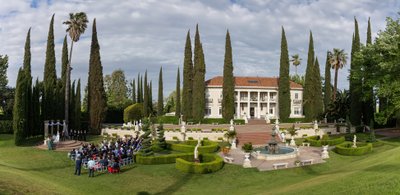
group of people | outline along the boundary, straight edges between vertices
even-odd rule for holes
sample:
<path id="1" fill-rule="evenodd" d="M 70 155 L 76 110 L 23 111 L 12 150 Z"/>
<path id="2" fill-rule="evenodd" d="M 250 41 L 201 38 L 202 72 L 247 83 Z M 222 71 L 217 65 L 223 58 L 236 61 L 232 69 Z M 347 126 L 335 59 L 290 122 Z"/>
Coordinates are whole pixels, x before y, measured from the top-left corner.
<path id="1" fill-rule="evenodd" d="M 74 140 L 85 141 L 86 141 L 86 137 L 87 133 L 86 130 L 70 130 L 69 132 L 65 130 L 63 130 L 61 134 L 61 140 L 64 141 L 68 139 Z"/>
<path id="2" fill-rule="evenodd" d="M 82 166 L 85 168 L 89 169 L 89 177 L 94 177 L 95 170 L 107 170 L 110 172 L 119 172 L 120 165 L 129 162 L 133 162 L 134 156 L 142 147 L 142 139 L 137 136 L 135 138 L 131 137 L 118 139 L 114 142 L 110 140 L 104 140 L 97 146 L 91 143 L 89 144 L 82 144 L 79 149 L 74 149 L 68 154 L 70 159 L 75 160 L 75 175 L 80 175 Z"/>

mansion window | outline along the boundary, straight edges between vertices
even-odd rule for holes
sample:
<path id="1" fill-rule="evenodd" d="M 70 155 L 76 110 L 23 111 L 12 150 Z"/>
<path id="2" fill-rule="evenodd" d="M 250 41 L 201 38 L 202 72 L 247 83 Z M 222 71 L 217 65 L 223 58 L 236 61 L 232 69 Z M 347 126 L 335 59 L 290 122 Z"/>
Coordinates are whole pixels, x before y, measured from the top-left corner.
<path id="1" fill-rule="evenodd" d="M 219 107 L 219 115 L 222 115 L 222 109 L 223 108 Z"/>
<path id="2" fill-rule="evenodd" d="M 294 107 L 294 115 L 300 115 L 300 108 L 298 107 Z"/>
<path id="3" fill-rule="evenodd" d="M 297 101 L 298 97 L 298 93 L 295 93 L 295 98 Z"/>
<path id="4" fill-rule="evenodd" d="M 206 116 L 207 115 L 211 115 L 211 108 L 206 108 L 205 111 Z"/>
<path id="5" fill-rule="evenodd" d="M 274 111 L 271 107 L 269 111 L 270 114 L 274 114 Z"/>

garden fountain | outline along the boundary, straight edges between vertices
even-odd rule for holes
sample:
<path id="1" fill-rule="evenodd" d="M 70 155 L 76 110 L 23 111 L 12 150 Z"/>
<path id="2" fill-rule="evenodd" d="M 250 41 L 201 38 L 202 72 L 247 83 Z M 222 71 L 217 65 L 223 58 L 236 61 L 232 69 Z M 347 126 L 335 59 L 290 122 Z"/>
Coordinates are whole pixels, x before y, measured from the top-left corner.
<path id="1" fill-rule="evenodd" d="M 279 160 L 286 159 L 295 158 L 297 154 L 295 148 L 287 146 L 282 146 L 278 145 L 278 142 L 275 137 L 276 137 L 277 131 L 275 125 L 272 130 L 271 136 L 271 140 L 269 141 L 265 147 L 260 147 L 255 149 L 255 152 L 253 152 L 253 156 L 257 159 L 268 160 Z"/>

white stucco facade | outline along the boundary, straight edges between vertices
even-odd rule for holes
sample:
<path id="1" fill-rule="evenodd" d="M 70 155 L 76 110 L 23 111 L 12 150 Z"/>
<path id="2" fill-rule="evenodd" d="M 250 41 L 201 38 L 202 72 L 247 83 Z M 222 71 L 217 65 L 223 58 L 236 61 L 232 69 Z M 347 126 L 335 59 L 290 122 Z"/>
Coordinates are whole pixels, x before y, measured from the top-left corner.
<path id="1" fill-rule="evenodd" d="M 235 118 L 239 118 L 242 119 L 246 117 L 249 118 L 265 119 L 267 115 L 271 119 L 278 118 L 279 115 L 278 110 L 278 87 L 265 85 L 266 86 L 241 86 L 236 83 L 235 86 Z M 206 85 L 205 95 L 206 99 L 205 118 L 222 118 L 222 85 Z M 303 96 L 303 89 L 300 87 L 291 87 L 291 111 L 290 118 L 300 118 L 304 117 L 303 114 L 302 102 Z"/>

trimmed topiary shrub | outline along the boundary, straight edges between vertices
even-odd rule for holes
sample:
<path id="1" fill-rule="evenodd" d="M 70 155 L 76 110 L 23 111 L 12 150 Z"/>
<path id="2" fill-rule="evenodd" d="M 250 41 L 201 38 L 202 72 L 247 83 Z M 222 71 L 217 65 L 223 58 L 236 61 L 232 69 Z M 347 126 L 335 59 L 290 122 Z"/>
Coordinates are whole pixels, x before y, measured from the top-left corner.
<path id="1" fill-rule="evenodd" d="M 192 155 L 192 159 L 187 159 L 177 158 L 176 161 L 176 168 L 181 171 L 187 173 L 195 173 L 202 174 L 211 173 L 215 172 L 219 170 L 223 167 L 224 163 L 223 159 L 219 156 L 214 154 L 201 154 L 203 155 L 199 155 L 199 157 L 201 161 L 201 163 L 197 163 L 193 162 L 194 160 Z"/>
<path id="2" fill-rule="evenodd" d="M 171 164 L 176 162 L 176 158 L 179 158 L 189 160 L 193 160 L 194 156 L 194 154 L 192 153 L 180 153 L 178 154 L 172 154 L 156 156 L 148 156 L 146 157 L 139 154 L 137 155 L 136 156 L 135 162 L 139 164 L 149 165 L 162 164 Z"/>
<path id="3" fill-rule="evenodd" d="M 124 111 L 123 118 L 125 123 L 130 122 L 139 121 L 142 117 L 143 119 L 143 105 L 139 103 L 138 103 L 131 105 L 124 109 Z"/>
<path id="4" fill-rule="evenodd" d="M 197 144 L 197 140 L 189 140 L 184 143 L 176 144 L 171 144 L 171 149 L 176 151 L 185 152 L 193 152 Z M 212 153 L 218 151 L 219 147 L 218 143 L 206 140 L 203 140 L 202 143 L 202 147 L 201 145 L 198 149 L 199 153 Z"/>
<path id="5" fill-rule="evenodd" d="M 157 123 L 168 124 L 178 124 L 179 122 L 179 118 L 175 116 L 158 116 L 157 119 Z"/>
<path id="6" fill-rule="evenodd" d="M 351 142 L 345 142 L 343 143 L 335 146 L 335 152 L 342 155 L 353 156 L 358 156 L 363 155 L 367 153 L 372 151 L 372 143 L 357 143 L 357 148 L 354 148 L 352 147 L 353 143 Z"/>
<path id="7" fill-rule="evenodd" d="M 342 136 L 337 138 L 332 138 L 328 136 L 325 136 L 321 139 L 319 139 L 319 136 L 311 136 L 306 138 L 305 137 L 305 141 L 310 143 L 311 146 L 314 146 L 319 147 L 323 145 L 328 145 L 333 146 L 344 142 L 345 140 L 346 139 Z"/>

